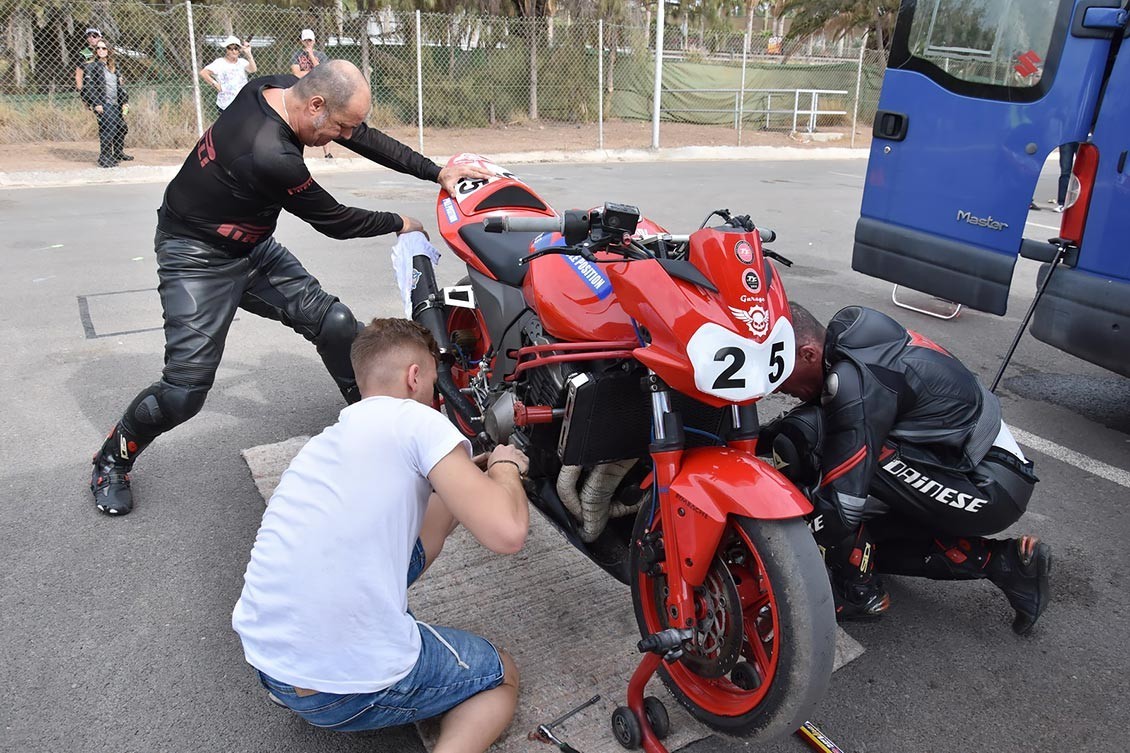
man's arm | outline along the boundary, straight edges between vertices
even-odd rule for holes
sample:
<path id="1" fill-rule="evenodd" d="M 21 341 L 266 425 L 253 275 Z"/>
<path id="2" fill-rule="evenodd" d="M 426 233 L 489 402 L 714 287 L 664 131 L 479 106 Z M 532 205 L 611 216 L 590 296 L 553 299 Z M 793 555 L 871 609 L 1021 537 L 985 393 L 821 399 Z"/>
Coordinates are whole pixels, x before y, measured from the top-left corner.
<path id="1" fill-rule="evenodd" d="M 877 469 L 883 445 L 896 419 L 898 400 L 897 392 L 872 377 L 866 377 L 854 363 L 844 360 L 833 365 L 828 374 L 822 399 L 826 431 L 821 462 L 823 478 L 814 496 L 823 498 L 837 507 L 848 525 L 858 525 L 867 499 L 872 479 Z"/>
<path id="2" fill-rule="evenodd" d="M 339 240 L 380 235 L 422 228 L 419 222 L 392 212 L 374 211 L 344 206 L 313 179 L 300 156 L 296 154 L 274 154 L 263 157 L 266 163 L 257 165 L 255 179 L 266 194 L 276 197 L 283 208 L 306 222 L 325 235 Z"/>
<path id="3" fill-rule="evenodd" d="M 350 139 L 336 141 L 359 154 L 386 167 L 429 181 L 438 183 L 449 193 L 454 194 L 455 184 L 462 177 L 489 179 L 495 176 L 491 172 L 472 164 L 452 165 L 441 168 L 428 158 L 380 131 L 362 123 L 354 130 Z"/>
<path id="4" fill-rule="evenodd" d="M 511 554 L 520 551 L 524 544 L 529 526 L 528 500 L 521 482 L 521 475 L 529 466 L 524 455 L 512 447 L 504 445 L 495 448 L 488 461 L 485 473 L 476 466 L 464 447 L 460 444 L 433 467 L 428 478 L 450 512 L 484 547 L 496 553 Z"/>

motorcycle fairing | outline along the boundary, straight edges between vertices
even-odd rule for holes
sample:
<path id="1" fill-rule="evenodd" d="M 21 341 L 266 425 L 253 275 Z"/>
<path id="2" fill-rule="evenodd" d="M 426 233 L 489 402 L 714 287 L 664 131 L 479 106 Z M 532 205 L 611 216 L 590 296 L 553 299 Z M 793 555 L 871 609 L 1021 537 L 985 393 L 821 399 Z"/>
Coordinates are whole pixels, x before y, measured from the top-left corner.
<path id="1" fill-rule="evenodd" d="M 634 355 L 674 389 L 715 407 L 752 402 L 777 389 L 791 374 L 795 360 L 795 340 L 785 292 L 775 269 L 765 262 L 757 232 L 743 233 L 711 229 L 697 231 L 691 238 L 690 262 L 708 276 L 719 292 L 670 276 L 655 259 L 609 264 L 606 269 L 625 311 L 645 328 L 651 341 Z"/>
<path id="2" fill-rule="evenodd" d="M 683 453 L 679 470 L 669 487 L 677 506 L 687 505 L 688 515 L 679 518 L 679 553 L 693 564 L 682 567 L 683 578 L 693 587 L 703 584 L 729 516 L 736 515 L 759 520 L 781 520 L 806 516 L 813 511 L 812 505 L 796 487 L 771 466 L 750 453 L 730 448 L 704 447 L 687 450 Z"/>
<path id="3" fill-rule="evenodd" d="M 638 338 L 631 320 L 613 291 L 604 263 L 592 263 L 578 256 L 547 255 L 536 259 L 528 265 L 530 269 L 523 282 L 523 294 L 539 317 L 545 331 L 559 340 L 596 342 L 605 341 L 634 341 Z M 600 253 L 598 259 L 621 258 L 612 255 Z"/>
<path id="4" fill-rule="evenodd" d="M 441 235 L 461 259 L 473 269 L 491 278 L 513 285 L 520 285 L 526 269 L 516 264 L 517 259 L 526 255 L 535 233 L 485 234 L 482 228 L 482 219 L 493 214 L 504 214 L 510 216 L 555 216 L 554 211 L 531 189 L 512 173 L 478 155 L 464 153 L 451 158 L 446 165 L 474 164 L 493 173 L 490 179 L 460 179 L 453 195 L 441 190 L 437 199 L 436 215 Z"/>

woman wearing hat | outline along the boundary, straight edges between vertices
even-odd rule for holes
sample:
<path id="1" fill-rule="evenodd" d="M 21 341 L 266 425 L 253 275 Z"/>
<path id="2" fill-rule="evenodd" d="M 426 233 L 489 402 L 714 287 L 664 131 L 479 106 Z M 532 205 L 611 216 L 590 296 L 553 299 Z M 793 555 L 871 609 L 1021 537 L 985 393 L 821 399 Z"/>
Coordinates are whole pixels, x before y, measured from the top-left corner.
<path id="1" fill-rule="evenodd" d="M 228 36 L 224 42 L 225 55 L 216 59 L 199 71 L 200 77 L 217 91 L 215 103 L 217 110 L 217 117 L 225 110 L 248 80 L 248 74 L 256 73 L 257 69 L 249 43 L 243 44 L 237 36 Z"/>
<path id="2" fill-rule="evenodd" d="M 302 78 L 319 65 L 325 63 L 329 59 L 325 52 L 315 50 L 315 35 L 312 29 L 306 28 L 301 31 L 300 38 L 301 48 L 293 54 L 291 61 L 291 71 L 297 78 Z M 323 147 L 324 158 L 333 158 L 328 144 Z"/>

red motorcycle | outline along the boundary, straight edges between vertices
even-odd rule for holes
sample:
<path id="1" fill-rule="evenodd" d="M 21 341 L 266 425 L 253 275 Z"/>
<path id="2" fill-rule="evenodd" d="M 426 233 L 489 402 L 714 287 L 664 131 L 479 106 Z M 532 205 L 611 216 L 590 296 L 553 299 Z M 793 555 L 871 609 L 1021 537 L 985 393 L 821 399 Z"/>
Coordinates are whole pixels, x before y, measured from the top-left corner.
<path id="1" fill-rule="evenodd" d="M 453 161 L 473 161 L 495 173 L 493 179 L 463 179 L 453 196 L 441 190 L 436 211 L 442 238 L 467 265 L 468 276 L 457 286 L 438 289 L 429 258 L 413 259 L 412 317 L 429 328 L 441 349 L 438 393 L 447 413 L 464 434 L 486 445 L 511 441 L 525 450 L 531 461 L 527 488 L 531 501 L 576 547 L 614 577 L 630 586 L 640 634 L 653 643 L 676 634 L 678 643 L 658 669 L 666 686 L 697 720 L 722 733 L 768 739 L 797 731 L 825 692 L 833 668 L 835 620 L 826 568 L 804 520 L 812 505 L 791 483 L 755 454 L 759 426 L 755 402 L 781 385 L 793 369 L 794 339 L 784 287 L 770 258 L 787 261 L 761 245 L 774 237 L 745 218 L 718 209 L 690 236 L 671 235 L 631 206 L 608 203 L 597 209 L 556 214 L 533 190 L 514 175 L 475 155 L 458 155 Z M 622 713 L 612 726 L 625 745 L 641 742 L 637 721 Z M 643 709 L 657 736 L 667 716 L 654 698 Z"/>

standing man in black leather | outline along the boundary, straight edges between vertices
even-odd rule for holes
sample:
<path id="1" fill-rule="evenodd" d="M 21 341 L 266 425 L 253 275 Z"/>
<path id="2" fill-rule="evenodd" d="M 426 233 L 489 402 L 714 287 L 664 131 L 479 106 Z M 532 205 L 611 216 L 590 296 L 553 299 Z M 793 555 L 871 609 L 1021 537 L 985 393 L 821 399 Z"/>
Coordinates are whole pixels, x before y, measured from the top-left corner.
<path id="1" fill-rule="evenodd" d="M 283 208 L 332 238 L 347 239 L 423 230 L 421 221 L 400 214 L 342 206 L 312 178 L 303 160 L 303 146 L 323 146 L 333 140 L 384 166 L 452 189 L 460 177 L 489 177 L 476 167 L 444 168 L 364 123 L 372 104 L 367 82 L 351 62 L 330 60 L 300 80 L 290 75 L 260 77 L 248 84 L 200 140 L 168 187 L 159 211 L 155 245 L 165 326 L 165 365 L 160 380 L 138 393 L 94 457 L 91 487 L 97 509 L 111 515 L 126 515 L 133 507 L 129 473 L 137 456 L 159 435 L 196 415 L 203 405 L 221 359 L 228 330 L 238 308 L 281 322 L 313 342 L 329 373 L 349 403 L 359 398 L 350 358 L 350 345 L 360 328 L 351 311 L 320 285 L 272 235 Z"/>
<path id="2" fill-rule="evenodd" d="M 836 314 L 825 329 L 802 306 L 791 304 L 796 343 L 796 367 L 780 390 L 806 403 L 763 429 L 759 450 L 773 454 L 777 467 L 807 493 L 815 508 L 809 523 L 829 565 L 838 619 L 882 614 L 891 603 L 878 575 L 884 573 L 948 580 L 988 579 L 1002 590 L 1016 612 L 1013 629 L 1022 635 L 1032 628 L 1049 601 L 1050 548 L 1031 535 L 1009 540 L 984 538 L 1010 526 L 1024 515 L 1037 478 L 1002 418 L 999 402 L 959 360 L 942 347 L 875 310 L 851 305 Z"/>

